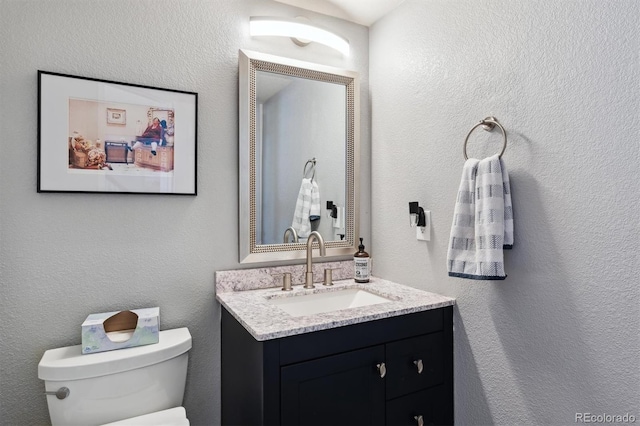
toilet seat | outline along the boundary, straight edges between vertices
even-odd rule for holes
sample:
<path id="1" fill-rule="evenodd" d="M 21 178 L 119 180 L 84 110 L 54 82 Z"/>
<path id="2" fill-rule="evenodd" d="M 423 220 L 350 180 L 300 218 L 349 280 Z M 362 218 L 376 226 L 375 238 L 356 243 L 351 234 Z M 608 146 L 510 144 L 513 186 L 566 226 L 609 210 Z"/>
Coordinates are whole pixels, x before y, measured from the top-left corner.
<path id="1" fill-rule="evenodd" d="M 190 422 L 186 417 L 186 410 L 182 407 L 176 407 L 170 409 L 159 411 L 114 422 L 103 425 L 104 426 L 189 426 Z"/>

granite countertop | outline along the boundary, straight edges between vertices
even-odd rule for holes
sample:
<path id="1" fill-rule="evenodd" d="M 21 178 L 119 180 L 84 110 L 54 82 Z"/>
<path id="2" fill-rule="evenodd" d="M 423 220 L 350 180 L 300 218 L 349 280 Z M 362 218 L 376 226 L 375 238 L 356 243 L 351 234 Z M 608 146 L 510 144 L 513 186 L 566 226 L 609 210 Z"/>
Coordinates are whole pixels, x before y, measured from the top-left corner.
<path id="1" fill-rule="evenodd" d="M 372 276 L 369 283 L 357 283 L 352 279 L 334 281 L 334 286 L 326 286 L 316 283 L 314 289 L 304 289 L 302 285 L 294 286 L 292 291 L 286 292 L 277 287 L 237 291 L 216 291 L 216 298 L 250 333 L 257 341 L 262 341 L 354 324 L 454 305 L 455 299 L 417 289 Z M 344 288 L 358 288 L 391 299 L 387 302 L 366 306 L 296 317 L 290 315 L 275 305 L 269 303 L 269 299 L 294 297 L 307 294 L 339 291 Z"/>

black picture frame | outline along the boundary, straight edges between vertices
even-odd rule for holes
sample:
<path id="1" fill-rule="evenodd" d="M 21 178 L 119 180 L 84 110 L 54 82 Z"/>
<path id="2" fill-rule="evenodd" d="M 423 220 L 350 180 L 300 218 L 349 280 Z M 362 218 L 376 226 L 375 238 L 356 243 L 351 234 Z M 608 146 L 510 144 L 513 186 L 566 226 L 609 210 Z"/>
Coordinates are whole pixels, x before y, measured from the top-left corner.
<path id="1" fill-rule="evenodd" d="M 37 192 L 159 194 L 197 195 L 197 119 L 198 93 L 167 89 L 38 70 L 38 161 Z"/>

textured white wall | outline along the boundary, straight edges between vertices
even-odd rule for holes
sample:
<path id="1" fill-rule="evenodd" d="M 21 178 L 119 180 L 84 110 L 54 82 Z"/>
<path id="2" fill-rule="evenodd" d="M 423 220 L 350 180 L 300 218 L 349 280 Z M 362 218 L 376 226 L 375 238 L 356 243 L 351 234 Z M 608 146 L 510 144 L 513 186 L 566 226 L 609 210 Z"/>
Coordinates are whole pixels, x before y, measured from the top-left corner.
<path id="1" fill-rule="evenodd" d="M 573 424 L 576 412 L 635 414 L 640 419 L 639 285 L 640 195 L 638 179 L 640 114 L 640 2 L 588 0 L 559 1 L 461 0 L 406 0 L 397 10 L 372 26 L 370 33 L 370 69 L 372 109 L 372 253 L 376 275 L 458 298 L 455 319 L 455 406 L 457 424 Z M 445 260 L 455 198 L 463 163 L 462 146 L 469 129 L 487 115 L 495 115 L 506 127 L 510 139 L 504 158 L 512 180 L 516 240 L 513 251 L 506 253 L 506 281 L 473 281 L 447 277 Z M 408 201 L 417 201 L 432 212 L 432 241 L 416 242 L 414 229 L 408 227 Z M 469 154 L 480 158 L 498 152 L 502 138 L 479 131 L 470 138 Z"/>
<path id="2" fill-rule="evenodd" d="M 47 424 L 48 416 L 42 383 L 37 377 L 37 364 L 45 349 L 80 343 L 80 325 L 89 313 L 148 306 L 161 306 L 161 328 L 189 327 L 194 338 L 187 384 L 185 406 L 193 425 L 219 425 L 219 309 L 214 297 L 214 270 L 238 268 L 238 102 L 237 49 L 244 48 L 359 71 L 362 77 L 363 177 L 370 174 L 368 78 L 368 28 L 313 13 L 302 14 L 350 39 L 354 50 L 348 59 L 323 46 L 298 47 L 289 40 L 252 40 L 248 35 L 249 15 L 277 15 L 293 17 L 302 12 L 290 6 L 266 0 L 159 0 L 129 1 L 91 0 L 0 0 L 0 12 L 0 235 L 1 297 L 0 346 L 0 424 L 13 425 Z M 36 194 L 37 122 L 37 69 L 152 86 L 198 92 L 198 196 L 90 194 Z M 363 186 L 363 233 L 369 237 L 368 180 Z"/>

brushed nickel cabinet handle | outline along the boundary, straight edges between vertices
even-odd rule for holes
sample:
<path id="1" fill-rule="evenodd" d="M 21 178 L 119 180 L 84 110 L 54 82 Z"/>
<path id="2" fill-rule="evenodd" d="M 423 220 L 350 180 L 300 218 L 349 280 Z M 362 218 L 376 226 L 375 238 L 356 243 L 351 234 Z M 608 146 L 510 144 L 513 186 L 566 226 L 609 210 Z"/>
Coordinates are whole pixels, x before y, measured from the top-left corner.
<path id="1" fill-rule="evenodd" d="M 378 372 L 381 378 L 384 378 L 386 375 L 386 367 L 385 363 L 381 363 L 376 365 Z"/>
<path id="2" fill-rule="evenodd" d="M 414 416 L 414 418 L 416 421 L 417 426 L 424 426 L 424 422 L 423 417 L 422 415 L 417 415 L 419 416 Z"/>
<path id="3" fill-rule="evenodd" d="M 423 364 L 422 359 L 417 359 L 419 360 L 413 361 L 413 363 L 417 368 L 418 374 L 421 374 L 423 371 Z"/>

